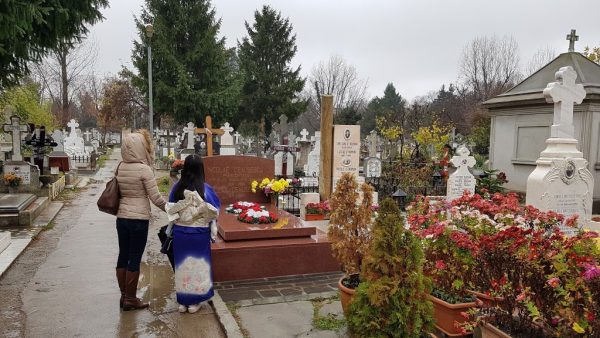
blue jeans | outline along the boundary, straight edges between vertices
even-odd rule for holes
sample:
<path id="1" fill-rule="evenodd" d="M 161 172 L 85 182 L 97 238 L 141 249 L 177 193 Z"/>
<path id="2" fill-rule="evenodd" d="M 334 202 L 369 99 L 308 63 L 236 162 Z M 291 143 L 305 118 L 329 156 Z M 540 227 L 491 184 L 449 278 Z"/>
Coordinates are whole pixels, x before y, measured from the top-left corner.
<path id="1" fill-rule="evenodd" d="M 116 268 L 127 268 L 128 271 L 135 272 L 140 271 L 140 264 L 147 241 L 149 222 L 148 220 L 141 220 L 117 218 L 116 225 L 118 235 L 119 251 Z"/>

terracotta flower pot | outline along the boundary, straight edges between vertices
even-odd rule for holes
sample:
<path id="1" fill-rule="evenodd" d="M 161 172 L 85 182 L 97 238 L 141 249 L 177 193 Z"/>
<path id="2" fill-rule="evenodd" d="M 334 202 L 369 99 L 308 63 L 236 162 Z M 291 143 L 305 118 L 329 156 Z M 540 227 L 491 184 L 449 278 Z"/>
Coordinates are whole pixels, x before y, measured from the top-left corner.
<path id="1" fill-rule="evenodd" d="M 305 220 L 308 221 L 312 221 L 323 220 L 325 219 L 325 215 L 323 214 L 306 214 L 305 216 Z"/>
<path id="2" fill-rule="evenodd" d="M 432 301 L 433 305 L 435 324 L 436 327 L 445 334 L 452 337 L 457 337 L 469 335 L 471 332 L 464 333 L 454 324 L 465 322 L 467 319 L 462 316 L 460 312 L 465 312 L 472 308 L 477 307 L 475 302 L 451 304 L 433 296 L 429 295 L 429 299 Z"/>
<path id="3" fill-rule="evenodd" d="M 345 316 L 346 315 L 347 316 L 349 305 L 356 291 L 353 289 L 348 288 L 343 285 L 342 282 L 343 279 L 347 278 L 347 276 L 342 276 L 339 281 L 338 283 L 338 287 L 340 292 L 340 299 L 342 307 Z"/>
<path id="4" fill-rule="evenodd" d="M 492 325 L 488 323 L 485 323 L 480 327 L 481 331 L 481 337 L 484 338 L 511 338 L 511 336 L 505 333 L 499 329 Z"/>

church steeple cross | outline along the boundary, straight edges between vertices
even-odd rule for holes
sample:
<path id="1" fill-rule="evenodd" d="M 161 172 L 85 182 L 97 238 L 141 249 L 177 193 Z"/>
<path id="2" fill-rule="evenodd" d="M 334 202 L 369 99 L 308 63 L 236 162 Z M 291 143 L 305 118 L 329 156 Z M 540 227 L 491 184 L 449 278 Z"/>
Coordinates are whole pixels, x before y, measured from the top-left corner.
<path id="1" fill-rule="evenodd" d="M 577 35 L 576 34 L 576 30 L 574 29 L 572 29 L 570 34 L 567 35 L 566 40 L 569 40 L 569 52 L 574 52 L 575 50 L 575 42 L 578 41 L 579 36 Z"/>

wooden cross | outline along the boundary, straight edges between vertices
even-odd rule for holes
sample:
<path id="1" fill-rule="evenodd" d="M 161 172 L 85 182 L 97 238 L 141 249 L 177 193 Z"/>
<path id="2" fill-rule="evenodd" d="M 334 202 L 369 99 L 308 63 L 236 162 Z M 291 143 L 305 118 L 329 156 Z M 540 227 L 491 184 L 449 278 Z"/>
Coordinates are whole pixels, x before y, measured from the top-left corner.
<path id="1" fill-rule="evenodd" d="M 568 36 L 567 34 L 566 40 L 569 40 L 569 52 L 574 52 L 575 42 L 578 41 L 578 35 L 576 35 L 576 30 L 574 29 L 572 29 L 570 34 Z"/>
<path id="2" fill-rule="evenodd" d="M 212 127 L 212 120 L 211 116 L 207 115 L 205 119 L 205 128 L 196 128 L 195 131 L 196 134 L 206 134 L 207 150 L 207 156 L 209 157 L 213 155 L 213 141 L 212 139 L 213 135 L 223 135 L 224 131 L 218 128 L 214 129 Z"/>
<path id="3" fill-rule="evenodd" d="M 3 124 L 3 130 L 7 132 L 11 132 L 12 136 L 12 141 L 13 147 L 12 151 L 13 153 L 12 157 L 12 161 L 22 161 L 23 159 L 21 155 L 21 132 L 27 132 L 29 128 L 28 129 L 28 125 L 20 124 L 20 117 L 16 115 L 10 116 L 11 124 Z"/>

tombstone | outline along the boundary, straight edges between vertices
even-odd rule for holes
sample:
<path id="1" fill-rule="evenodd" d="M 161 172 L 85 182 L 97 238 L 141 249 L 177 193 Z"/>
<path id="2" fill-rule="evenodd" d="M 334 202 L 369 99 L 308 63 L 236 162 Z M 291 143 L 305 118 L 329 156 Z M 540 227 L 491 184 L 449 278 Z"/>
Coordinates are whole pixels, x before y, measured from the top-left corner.
<path id="1" fill-rule="evenodd" d="M 314 145 L 312 150 L 309 154 L 305 171 L 306 176 L 318 178 L 319 177 L 320 157 L 320 131 L 316 131 L 314 138 Z"/>
<path id="2" fill-rule="evenodd" d="M 360 148 L 361 144 L 360 133 L 360 125 L 334 125 L 333 141 L 332 182 L 332 186 L 335 187 L 338 179 L 345 173 L 354 173 L 357 178 L 359 177 Z"/>
<path id="3" fill-rule="evenodd" d="M 33 163 L 38 166 L 40 170 L 40 174 L 44 175 L 44 167 L 48 165 L 45 155 L 45 148 L 49 146 L 53 147 L 57 145 L 57 143 L 53 141 L 51 137 L 46 137 L 45 126 L 40 126 L 42 127 L 36 128 L 30 139 L 25 143 L 33 147 Z"/>
<path id="4" fill-rule="evenodd" d="M 302 137 L 296 139 L 297 146 L 301 149 L 297 157 L 296 164 L 296 168 L 300 170 L 304 170 L 305 166 L 307 165 L 308 159 L 309 154 L 311 150 L 311 141 L 307 138 L 308 132 L 305 128 L 299 133 Z"/>
<path id="5" fill-rule="evenodd" d="M 68 154 L 64 150 L 64 133 L 60 130 L 56 129 L 52 134 L 52 139 L 57 145 L 53 147 L 53 151 L 48 155 L 48 167 L 52 168 L 54 167 L 61 171 L 66 172 L 70 171 L 70 158 Z"/>
<path id="6" fill-rule="evenodd" d="M 168 156 L 173 151 L 174 153 L 174 149 L 172 145 L 172 140 L 174 140 L 176 145 L 176 135 L 170 134 L 170 130 L 166 130 L 166 133 L 164 133 L 160 134 L 161 139 L 164 139 L 166 143 L 166 148 L 163 148 L 163 150 L 161 154 L 162 157 Z"/>
<path id="7" fill-rule="evenodd" d="M 195 153 L 194 144 L 194 138 L 195 126 L 193 122 L 189 122 L 186 127 L 182 128 L 185 135 L 184 141 L 186 141 L 185 146 L 185 148 L 181 151 L 180 155 L 180 159 L 183 160 L 189 155 Z"/>
<path id="8" fill-rule="evenodd" d="M 68 124 L 67 124 L 70 129 L 69 135 L 64 139 L 64 150 L 70 157 L 77 156 L 85 156 L 89 153 L 86 152 L 85 145 L 83 138 L 77 135 L 76 128 L 80 125 L 72 118 Z"/>
<path id="9" fill-rule="evenodd" d="M 236 153 L 234 138 L 231 134 L 234 130 L 227 121 L 221 128 L 223 131 L 223 135 L 221 136 L 220 145 L 221 149 L 220 150 L 220 155 L 235 155 Z"/>
<path id="10" fill-rule="evenodd" d="M 365 177 L 380 177 L 382 170 L 382 162 L 377 153 L 378 139 L 379 139 L 375 130 L 372 130 L 370 134 L 367 138 L 368 146 L 368 157 L 364 161 L 364 168 Z"/>
<path id="11" fill-rule="evenodd" d="M 23 161 L 23 157 L 21 155 L 21 133 L 28 131 L 28 126 L 20 124 L 20 118 L 17 115 L 11 116 L 11 124 L 4 124 L 4 131 L 12 132 L 13 154 L 11 160 L 4 163 L 3 168 L 3 174 L 14 174 L 23 180 L 17 189 L 20 192 L 36 192 L 39 188 L 40 184 L 39 177 L 39 171 L 38 167 L 27 162 Z"/>
<path id="12" fill-rule="evenodd" d="M 469 170 L 472 167 L 476 164 L 474 157 L 470 156 L 470 152 L 465 145 L 460 145 L 456 152 L 458 154 L 452 157 L 451 162 L 457 169 L 454 173 L 450 174 L 447 184 L 447 200 L 450 201 L 460 197 L 467 191 L 472 195 L 475 191 L 476 180 Z"/>
<path id="13" fill-rule="evenodd" d="M 587 225 L 591 221 L 592 205 L 592 195 L 594 187 L 594 178 L 588 168 L 588 163 L 581 152 L 577 149 L 578 143 L 574 136 L 573 113 L 573 104 L 580 104 L 586 96 L 586 92 L 582 84 L 576 84 L 577 74 L 571 66 L 561 68 L 555 73 L 556 82 L 549 83 L 543 92 L 547 102 L 554 104 L 554 110 L 553 123 L 550 130 L 550 137 L 546 141 L 546 148 L 541 153 L 536 163 L 536 167 L 527 180 L 527 190 L 526 203 L 530 204 L 543 211 L 551 210 L 569 217 L 575 215 L 579 216 L 579 226 Z M 576 229 L 563 227 L 564 232 L 571 235 L 576 233 Z"/>

